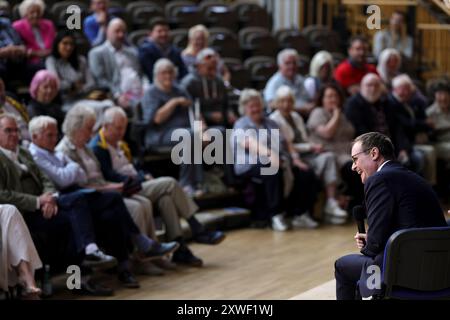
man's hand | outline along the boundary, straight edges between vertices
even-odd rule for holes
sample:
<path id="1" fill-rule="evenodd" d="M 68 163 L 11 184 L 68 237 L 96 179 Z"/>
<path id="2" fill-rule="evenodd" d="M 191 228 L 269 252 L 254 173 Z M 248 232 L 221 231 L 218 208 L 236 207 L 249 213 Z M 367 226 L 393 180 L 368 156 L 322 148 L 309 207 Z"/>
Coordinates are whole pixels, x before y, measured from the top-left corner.
<path id="1" fill-rule="evenodd" d="M 176 104 L 183 107 L 188 107 L 192 105 L 192 101 L 184 97 L 178 97 L 180 98 L 175 98 L 176 100 Z"/>
<path id="2" fill-rule="evenodd" d="M 310 169 L 309 168 L 308 164 L 305 163 L 299 159 L 294 159 L 293 161 L 293 165 L 297 167 L 302 171 L 306 171 Z"/>
<path id="3" fill-rule="evenodd" d="M 45 204 L 41 209 L 44 218 L 48 220 L 52 218 L 57 215 L 58 211 L 58 208 L 56 204 L 55 205 L 51 204 Z"/>
<path id="4" fill-rule="evenodd" d="M 358 249 L 361 249 L 365 247 L 365 243 L 367 243 L 367 234 L 356 233 L 355 237 L 354 238 L 356 242 Z"/>
<path id="5" fill-rule="evenodd" d="M 323 152 L 324 150 L 324 148 L 322 144 L 312 144 L 311 147 L 311 151 L 315 154 L 319 154 Z"/>

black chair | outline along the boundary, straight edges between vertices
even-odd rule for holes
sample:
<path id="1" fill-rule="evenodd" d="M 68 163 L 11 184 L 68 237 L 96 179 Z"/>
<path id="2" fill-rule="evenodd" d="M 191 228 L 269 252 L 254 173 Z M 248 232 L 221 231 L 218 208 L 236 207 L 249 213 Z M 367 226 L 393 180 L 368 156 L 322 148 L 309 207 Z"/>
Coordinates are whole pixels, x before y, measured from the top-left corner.
<path id="1" fill-rule="evenodd" d="M 393 234 L 389 239 L 385 249 L 383 271 L 383 280 L 385 289 L 384 294 L 384 298 L 396 299 L 412 299 L 419 300 L 442 299 L 450 299 L 450 227 L 438 227 L 436 228 L 424 228 L 400 230 Z"/>
<path id="2" fill-rule="evenodd" d="M 170 30 L 170 36 L 172 40 L 172 44 L 177 47 L 181 49 L 187 48 L 186 47 L 188 43 L 188 31 L 190 31 L 186 28 L 177 28 L 179 29 L 174 29 Z"/>
<path id="3" fill-rule="evenodd" d="M 273 25 L 272 16 L 263 8 L 256 3 L 252 2 L 236 2 L 230 5 L 230 9 L 236 12 L 239 22 L 240 28 L 255 26 L 263 27 L 271 30 Z"/>
<path id="4" fill-rule="evenodd" d="M 237 35 L 233 31 L 226 28 L 212 28 L 208 30 L 210 34 L 209 41 L 209 46 L 215 50 L 223 57 L 227 57 L 241 59 L 241 53 L 239 49 L 239 43 Z"/>
<path id="5" fill-rule="evenodd" d="M 296 49 L 299 53 L 309 57 L 311 55 L 311 51 L 310 44 L 308 39 L 300 30 L 296 28 L 290 29 L 284 29 L 278 30 L 275 34 L 275 38 L 277 39 L 280 49 L 291 48 Z"/>
<path id="6" fill-rule="evenodd" d="M 135 30 L 128 34 L 128 40 L 133 46 L 138 47 L 141 45 L 144 40 L 148 38 L 149 32 L 149 30 L 147 29 L 142 29 L 138 30 Z"/>

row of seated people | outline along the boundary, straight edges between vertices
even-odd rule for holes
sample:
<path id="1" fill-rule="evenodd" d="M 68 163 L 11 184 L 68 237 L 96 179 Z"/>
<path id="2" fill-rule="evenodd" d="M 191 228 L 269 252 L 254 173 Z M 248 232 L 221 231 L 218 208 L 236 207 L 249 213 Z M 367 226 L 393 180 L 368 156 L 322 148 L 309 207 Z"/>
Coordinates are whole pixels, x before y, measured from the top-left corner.
<path id="1" fill-rule="evenodd" d="M 47 116 L 37 116 L 28 123 L 32 141 L 28 149 L 19 145 L 20 134 L 16 119 L 13 115 L 6 113 L 0 114 L 0 154 L 2 166 L 1 171 L 0 203 L 13 205 L 21 212 L 42 260 L 57 270 L 72 265 L 80 265 L 88 273 L 90 268 L 116 268 L 119 281 L 127 288 L 140 288 L 131 270 L 130 259 L 139 266 L 141 272 L 151 274 L 163 272 L 161 268 L 173 269 L 175 263 L 199 267 L 204 263 L 190 251 L 183 236 L 179 218 L 188 220 L 195 241 L 206 244 L 218 244 L 226 237 L 221 231 L 208 231 L 193 215 L 199 208 L 183 191 L 173 178 L 164 177 L 155 179 L 147 173 L 137 171 L 127 159 L 119 142 L 126 126 L 127 116 L 119 106 L 106 111 L 104 124 L 94 141 L 98 141 L 93 150 L 87 148 L 96 118 L 94 111 L 88 107 L 76 106 L 68 113 L 63 124 L 64 138 L 59 142 L 57 120 Z M 161 243 L 157 241 L 153 214 L 153 205 L 157 208 L 165 224 L 168 243 Z M 84 293 L 106 295 L 113 291 L 87 279 L 83 284 Z M 105 146 L 113 143 L 114 138 L 116 147 L 108 157 L 110 167 L 104 166 Z M 28 282 L 25 292 L 38 293 Z M 11 265 L 8 258 L 3 267 L 9 270 Z M 164 258 L 172 253 L 172 262 Z M 1 284 L 2 288 L 9 286 L 7 281 Z M 107 173 L 111 180 L 107 181 L 103 175 Z M 28 240 L 24 247 L 32 247 Z M 101 166 L 96 154 L 103 160 Z"/>
<path id="2" fill-rule="evenodd" d="M 216 125 L 231 126 L 238 117 L 229 107 L 224 83 L 217 70 L 219 63 L 217 55 L 210 49 L 204 49 L 196 56 L 195 69 L 182 79 L 181 87 L 172 92 L 173 83 L 177 78 L 175 68 L 168 67 L 168 60 L 163 60 L 153 72 L 156 80 L 145 92 L 142 103 L 137 95 L 134 103 L 141 104 L 144 124 L 155 124 L 145 135 L 145 143 L 147 147 L 163 146 L 171 143 L 171 131 L 167 128 L 190 127 L 189 119 L 187 110 L 182 120 L 170 117 L 171 111 L 179 106 L 190 106 L 190 99 L 200 98 L 202 113 L 207 125 Z M 273 97 L 276 89 L 281 85 L 287 85 L 295 92 L 295 108 L 306 120 L 316 105 L 322 105 L 321 101 L 315 103 L 313 97 L 317 95 L 320 84 L 335 81 L 348 90 L 347 94 L 357 94 L 349 100 L 348 104 L 358 97 L 359 87 L 362 78 L 369 72 L 377 72 L 374 67 L 364 63 L 368 45 L 364 38 L 356 37 L 350 41 L 349 59 L 338 66 L 334 73 L 332 62 L 326 52 L 317 53 L 317 62 L 312 59 L 316 73 L 305 79 L 297 73 L 298 53 L 291 49 L 283 50 L 278 56 L 279 71 L 270 79 L 264 92 L 266 103 L 273 107 Z M 125 33 L 126 27 L 121 19 L 114 19 L 108 28 L 108 38 L 105 44 L 94 49 L 90 57 L 93 73 L 98 75 L 93 82 L 100 84 L 114 86 L 113 92 L 120 95 L 120 75 L 134 74 L 128 66 L 137 64 L 136 56 L 125 45 Z M 408 163 L 419 172 L 428 171 L 425 176 L 434 184 L 435 174 L 433 150 L 427 147 L 413 148 L 415 136 L 407 126 L 411 127 L 415 130 L 421 130 L 414 121 L 424 121 L 423 116 L 424 105 L 423 98 L 417 90 L 411 98 L 413 84 L 406 77 L 396 83 L 399 91 L 409 91 L 403 98 L 405 103 L 412 99 L 419 104 L 413 123 L 402 118 L 403 130 L 393 129 L 400 157 L 404 163 Z M 58 80 L 48 81 L 53 89 L 51 94 L 42 94 L 40 98 L 32 100 L 30 110 L 32 116 L 41 114 L 54 116 L 61 125 L 64 114 L 61 110 L 59 103 L 51 103 L 56 97 Z M 388 88 L 393 77 L 399 74 L 399 58 L 394 49 L 387 49 L 380 60 L 379 73 Z M 182 165 L 180 182 L 189 192 L 196 191 L 198 183 L 198 167 Z M 353 123 L 357 134 L 372 130 L 380 130 L 388 132 L 384 124 L 370 123 L 361 129 L 362 120 L 354 119 L 355 113 L 364 109 L 356 107 L 356 111 L 347 112 L 347 116 Z M 109 49 L 111 43 L 127 52 L 128 60 L 122 55 L 118 56 L 127 61 L 122 67 L 114 63 L 115 58 Z M 102 101 L 82 100 L 85 104 L 102 106 L 96 111 L 100 120 L 103 108 L 111 106 L 115 101 Z M 31 83 L 31 97 L 37 96 L 37 86 Z M 60 76 L 71 73 L 53 68 L 49 65 L 50 70 L 55 70 Z M 381 122 L 384 116 L 390 124 L 392 117 L 381 114 L 377 115 Z M 70 41 L 70 36 L 63 35 L 60 39 L 62 44 L 66 41 Z M 393 104 L 401 94 L 391 94 Z M 142 85 L 137 84 L 138 91 L 144 91 Z M 36 76 L 37 83 L 46 79 Z M 185 90 L 185 100 L 179 98 L 184 95 L 179 92 Z M 172 69 L 164 74 L 160 69 Z M 69 62 L 60 60 L 61 64 L 69 65 Z M 371 120 L 375 117 L 365 117 L 366 122 Z M 403 108 L 394 108 L 400 113 Z M 160 122 L 167 122 L 162 127 Z M 136 74 L 140 68 L 135 67 Z M 112 64 L 104 64 L 105 60 Z M 359 113 L 364 117 L 365 113 Z"/>

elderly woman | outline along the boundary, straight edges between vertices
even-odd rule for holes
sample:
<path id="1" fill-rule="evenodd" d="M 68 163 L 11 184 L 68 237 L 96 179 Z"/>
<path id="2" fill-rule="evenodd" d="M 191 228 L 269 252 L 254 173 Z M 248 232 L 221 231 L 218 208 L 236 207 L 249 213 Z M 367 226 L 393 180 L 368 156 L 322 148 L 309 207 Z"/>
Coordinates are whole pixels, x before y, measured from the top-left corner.
<path id="1" fill-rule="evenodd" d="M 145 135 L 145 145 L 147 149 L 159 149 L 162 147 L 171 148 L 179 142 L 177 141 L 172 141 L 171 137 L 173 132 L 178 129 L 183 129 L 191 130 L 191 125 L 189 109 L 192 105 L 189 95 L 174 83 L 177 76 L 177 72 L 173 63 L 167 59 L 159 59 L 154 66 L 154 74 L 153 83 L 146 92 L 142 101 L 143 115 L 143 120 L 148 126 Z M 180 164 L 180 183 L 188 194 L 199 194 L 203 178 L 201 165 L 187 164 Z"/>
<path id="2" fill-rule="evenodd" d="M 13 27 L 18 33 L 22 39 L 27 49 L 27 53 L 30 63 L 40 68 L 44 68 L 44 59 L 50 54 L 54 39 L 56 34 L 54 25 L 52 21 L 42 18 L 45 10 L 45 3 L 41 0 L 24 0 L 19 6 L 19 11 L 21 19 L 13 23 Z"/>
<path id="3" fill-rule="evenodd" d="M 304 122 L 301 116 L 294 111 L 295 99 L 294 94 L 290 88 L 286 86 L 282 86 L 276 91 L 275 101 L 276 111 L 270 115 L 270 119 L 274 120 L 278 125 L 284 137 L 292 150 L 295 157 L 302 158 L 314 171 L 317 176 L 324 183 L 327 199 L 324 210 L 327 215 L 344 218 L 348 215 L 346 212 L 340 208 L 336 199 L 336 188 L 338 180 L 338 174 L 336 160 L 335 156 L 333 152 L 327 152 L 323 150 L 323 145 L 310 142 Z"/>
<path id="4" fill-rule="evenodd" d="M 378 73 L 383 82 L 388 89 L 392 89 L 392 79 L 398 75 L 399 75 L 402 62 L 402 58 L 400 52 L 393 48 L 387 48 L 382 51 L 378 59 L 377 70 Z"/>
<path id="5" fill-rule="evenodd" d="M 235 173 L 239 176 L 259 185 L 262 192 L 256 200 L 258 207 L 254 213 L 256 222 L 259 226 L 270 221 L 274 231 L 285 231 L 289 229 L 290 225 L 286 215 L 282 213 L 284 209 L 289 216 L 300 216 L 308 213 L 315 201 L 317 182 L 313 171 L 299 159 L 297 154 L 290 154 L 286 142 L 280 134 L 278 124 L 265 116 L 262 97 L 258 91 L 251 89 L 247 89 L 242 92 L 239 103 L 240 110 L 244 115 L 235 123 L 231 144 L 234 153 Z M 314 227 L 312 219 L 308 217 L 310 227 Z"/>
<path id="6" fill-rule="evenodd" d="M 50 71 L 44 70 L 39 70 L 33 78 L 30 87 L 30 93 L 31 99 L 28 105 L 28 111 L 30 118 L 42 115 L 50 116 L 58 121 L 58 126 L 61 128 L 65 115 L 58 100 L 58 94 L 60 83 L 56 75 Z"/>
<path id="7" fill-rule="evenodd" d="M 316 53 L 312 59 L 310 64 L 309 77 L 305 79 L 304 87 L 308 93 L 311 100 L 315 100 L 319 91 L 321 86 L 324 84 L 332 81 L 334 72 L 334 64 L 332 55 L 328 52 L 323 50 Z"/>
<path id="8" fill-rule="evenodd" d="M 189 28 L 188 39 L 188 43 L 187 47 L 183 50 L 181 54 L 183 61 L 188 69 L 192 72 L 195 68 L 195 64 L 197 60 L 197 55 L 204 49 L 208 47 L 209 33 L 207 29 L 204 25 L 197 25 Z M 221 77 L 225 83 L 229 83 L 231 75 L 228 69 L 221 58 L 217 66 L 217 75 Z"/>
<path id="9" fill-rule="evenodd" d="M 343 112 L 344 95 L 340 87 L 334 84 L 326 84 L 320 91 L 317 101 L 318 106 L 312 113 L 307 123 L 307 127 L 310 132 L 311 142 L 323 145 L 323 150 L 333 152 L 336 157 L 338 167 L 341 172 L 341 176 L 348 188 L 346 193 L 353 197 L 353 204 L 361 204 L 362 198 L 362 186 L 358 175 L 351 170 L 352 160 L 350 156 L 351 144 L 355 136 L 355 129 Z"/>
<path id="10" fill-rule="evenodd" d="M 13 287 L 19 284 L 23 289 L 22 294 L 23 298 L 37 298 L 41 293 L 41 291 L 36 285 L 34 278 L 34 271 L 43 267 L 37 252 L 27 226 L 21 214 L 14 206 L 8 205 L 0 205 L 0 290 L 7 292 L 9 287 Z"/>
<path id="11" fill-rule="evenodd" d="M 124 183 L 113 183 L 107 182 L 104 178 L 98 161 L 94 154 L 87 146 L 88 143 L 93 133 L 93 128 L 96 120 L 95 113 L 89 108 L 82 105 L 77 105 L 69 111 L 63 125 L 63 129 L 64 137 L 55 150 L 63 153 L 74 162 L 78 163 L 87 175 L 87 183 L 81 186 L 99 190 L 124 192 Z M 149 234 L 151 238 L 156 239 L 153 215 L 152 204 L 147 198 L 136 195 L 133 195 L 124 199 L 126 206 L 139 229 L 144 234 Z"/>

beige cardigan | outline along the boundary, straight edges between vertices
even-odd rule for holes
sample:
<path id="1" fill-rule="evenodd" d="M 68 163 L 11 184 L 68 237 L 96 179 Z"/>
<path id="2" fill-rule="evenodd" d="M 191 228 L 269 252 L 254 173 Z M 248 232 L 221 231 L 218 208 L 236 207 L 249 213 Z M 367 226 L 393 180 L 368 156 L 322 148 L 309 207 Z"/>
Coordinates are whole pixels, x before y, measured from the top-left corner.
<path id="1" fill-rule="evenodd" d="M 276 110 L 268 117 L 277 123 L 284 137 L 288 141 L 293 142 L 295 134 L 292 128 L 283 116 L 279 110 Z M 291 116 L 293 120 L 295 125 L 300 132 L 303 141 L 309 141 L 307 130 L 304 122 L 302 118 L 299 114 L 295 112 L 291 112 Z M 301 153 L 306 153 L 311 151 L 311 143 L 307 142 L 303 142 L 305 143 L 300 143 L 294 144 L 294 148 Z"/>

